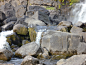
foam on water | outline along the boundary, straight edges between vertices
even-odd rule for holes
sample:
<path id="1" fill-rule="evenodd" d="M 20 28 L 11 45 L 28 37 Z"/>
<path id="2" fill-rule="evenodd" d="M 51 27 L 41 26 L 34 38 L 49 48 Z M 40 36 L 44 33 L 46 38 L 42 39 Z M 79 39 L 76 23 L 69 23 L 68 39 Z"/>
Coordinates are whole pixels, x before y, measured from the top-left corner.
<path id="1" fill-rule="evenodd" d="M 7 40 L 6 37 L 8 35 L 12 34 L 13 32 L 13 30 L 9 31 L 2 31 L 0 34 L 0 49 L 6 49 L 10 50 L 10 48 L 9 43 L 5 40 Z"/>

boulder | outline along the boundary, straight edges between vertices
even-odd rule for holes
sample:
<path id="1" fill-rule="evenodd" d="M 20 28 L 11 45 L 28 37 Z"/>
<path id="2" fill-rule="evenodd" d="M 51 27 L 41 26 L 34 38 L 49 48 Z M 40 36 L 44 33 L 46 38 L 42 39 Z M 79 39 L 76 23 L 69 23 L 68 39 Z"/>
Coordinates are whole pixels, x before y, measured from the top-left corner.
<path id="1" fill-rule="evenodd" d="M 11 17 L 15 16 L 15 12 L 14 8 L 10 3 L 6 3 L 4 7 L 4 10 L 7 17 Z"/>
<path id="2" fill-rule="evenodd" d="M 3 21 L 3 24 L 6 24 L 12 21 L 17 21 L 17 18 L 15 17 L 10 17 L 6 19 Z"/>
<path id="3" fill-rule="evenodd" d="M 62 21 L 57 25 L 66 26 L 68 27 L 72 25 L 72 23 L 68 21 Z"/>
<path id="4" fill-rule="evenodd" d="M 75 55 L 65 60 L 59 60 L 57 63 L 57 65 L 85 65 L 86 63 L 86 55 Z"/>
<path id="5" fill-rule="evenodd" d="M 11 47 L 12 44 L 20 46 L 22 45 L 21 39 L 19 37 L 16 33 L 12 33 L 14 34 L 11 34 L 7 36 L 6 35 L 7 41 Z"/>
<path id="6" fill-rule="evenodd" d="M 33 42 L 26 44 L 20 47 L 15 53 L 16 56 L 20 57 L 24 57 L 28 55 L 37 55 L 37 52 L 40 46 L 34 42 Z"/>
<path id="7" fill-rule="evenodd" d="M 32 26 L 31 25 L 35 26 L 40 25 L 38 26 L 43 26 L 47 25 L 43 22 L 39 20 L 32 18 L 26 18 L 25 21 L 27 24 L 28 22 L 28 26 Z"/>
<path id="8" fill-rule="evenodd" d="M 49 11 L 44 8 L 40 6 L 29 6 L 28 9 L 29 12 L 33 12 L 33 15 L 36 11 L 40 11 L 48 15 L 50 14 Z M 37 2 L 38 2 L 38 1 L 37 0 Z M 29 15 L 28 14 L 28 16 L 29 16 Z"/>
<path id="9" fill-rule="evenodd" d="M 17 18 L 22 18 L 20 17 L 24 16 L 26 10 L 25 9 L 22 5 L 18 5 L 20 6 L 15 7 L 15 14 Z"/>
<path id="10" fill-rule="evenodd" d="M 2 26 L 2 30 L 12 30 L 14 25 L 16 21 L 12 21 L 8 23 L 7 24 Z"/>
<path id="11" fill-rule="evenodd" d="M 77 50 L 77 54 L 86 54 L 86 43 L 82 42 L 80 42 L 78 47 Z"/>
<path id="12" fill-rule="evenodd" d="M 10 60 L 13 54 L 11 51 L 4 49 L 0 49 L 0 60 L 4 60 L 5 61 Z"/>
<path id="13" fill-rule="evenodd" d="M 38 11 L 31 17 L 38 20 L 40 20 L 46 24 L 50 24 L 50 21 L 49 16 L 44 13 L 40 11 Z"/>
<path id="14" fill-rule="evenodd" d="M 83 30 L 84 29 L 74 26 L 73 26 L 70 31 L 72 33 L 81 33 Z"/>
<path id="15" fill-rule="evenodd" d="M 29 65 L 27 64 L 31 65 L 35 65 L 39 64 L 39 60 L 38 59 L 31 56 L 26 56 L 23 60 L 21 64 L 22 65 Z"/>
<path id="16" fill-rule="evenodd" d="M 57 51 L 62 52 L 66 51 L 66 52 L 70 51 L 69 52 L 73 51 L 77 51 L 77 50 L 79 43 L 82 39 L 81 37 L 83 37 L 77 34 L 69 33 L 57 31 L 52 31 L 54 32 L 50 31 L 45 32 L 47 33 L 43 33 L 46 35 L 43 35 L 42 40 L 41 47 L 44 48 L 44 47 L 47 48 L 50 52 L 50 50 L 54 52 Z"/>
<path id="17" fill-rule="evenodd" d="M 23 35 L 27 35 L 28 31 L 28 27 L 24 25 L 20 24 L 16 24 L 13 28 L 13 31 L 17 33 L 18 34 Z"/>

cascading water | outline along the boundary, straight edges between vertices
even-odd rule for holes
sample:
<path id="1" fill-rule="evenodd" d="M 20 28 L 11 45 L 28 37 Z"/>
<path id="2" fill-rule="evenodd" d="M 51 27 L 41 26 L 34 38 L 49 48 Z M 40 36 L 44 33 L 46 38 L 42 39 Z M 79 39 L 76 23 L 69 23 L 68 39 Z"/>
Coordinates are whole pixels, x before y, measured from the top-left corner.
<path id="1" fill-rule="evenodd" d="M 70 19 L 69 17 L 68 21 L 72 21 L 73 23 L 73 24 L 77 22 L 81 22 L 85 23 L 86 21 L 86 0 L 83 0 L 85 1 L 75 4 L 71 11 L 70 15 Z"/>
<path id="2" fill-rule="evenodd" d="M 13 32 L 13 30 L 9 31 L 2 31 L 0 34 L 0 49 L 6 49 L 11 50 L 9 44 L 6 40 L 6 36 L 12 34 Z"/>

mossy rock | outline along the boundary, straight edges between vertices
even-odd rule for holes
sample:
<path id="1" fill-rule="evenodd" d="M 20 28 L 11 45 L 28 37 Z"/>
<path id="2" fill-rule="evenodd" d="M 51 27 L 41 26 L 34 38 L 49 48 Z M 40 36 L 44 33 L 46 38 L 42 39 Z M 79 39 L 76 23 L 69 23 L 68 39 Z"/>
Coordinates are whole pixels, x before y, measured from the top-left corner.
<path id="1" fill-rule="evenodd" d="M 36 40 L 36 32 L 34 28 L 28 28 L 29 32 L 30 40 L 32 42 Z"/>
<path id="2" fill-rule="evenodd" d="M 13 31 L 18 34 L 23 35 L 27 35 L 28 31 L 28 27 L 24 25 L 20 24 L 16 24 L 13 28 Z"/>
<path id="3" fill-rule="evenodd" d="M 71 52 L 50 52 L 52 57 L 51 59 L 54 60 L 66 59 L 74 55 L 77 55 L 77 52 L 75 51 Z"/>

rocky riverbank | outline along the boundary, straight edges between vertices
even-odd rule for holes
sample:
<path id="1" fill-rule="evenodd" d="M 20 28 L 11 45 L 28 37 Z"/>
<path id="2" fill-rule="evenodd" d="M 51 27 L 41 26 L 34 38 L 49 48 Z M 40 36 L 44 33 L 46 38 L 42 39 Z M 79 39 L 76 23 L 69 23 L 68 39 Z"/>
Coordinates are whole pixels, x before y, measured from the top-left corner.
<path id="1" fill-rule="evenodd" d="M 0 8 L 0 44 L 1 48 L 0 46 L 0 65 L 85 65 L 86 53 L 86 33 L 86 23 L 78 22 L 74 24 L 73 24 L 71 20 L 71 22 L 64 19 L 65 17 L 58 15 L 59 14 L 55 11 L 49 11 L 41 6 L 38 6 L 38 4 L 40 5 L 39 1 L 37 4 L 33 5 L 28 5 L 27 0 L 22 1 L 24 0 L 18 2 L 17 0 L 13 1 L 10 1 L 8 0 L 8 2 L 4 1 L 3 3 L 4 3 Z M 51 5 L 52 7 L 52 1 L 47 4 L 47 2 L 43 2 L 44 5 L 46 5 L 46 4 L 50 6 Z M 30 1 L 31 4 L 34 4 L 35 0 L 34 2 Z M 15 6 L 14 4 L 15 1 Z M 16 4 L 17 1 L 17 6 Z"/>

